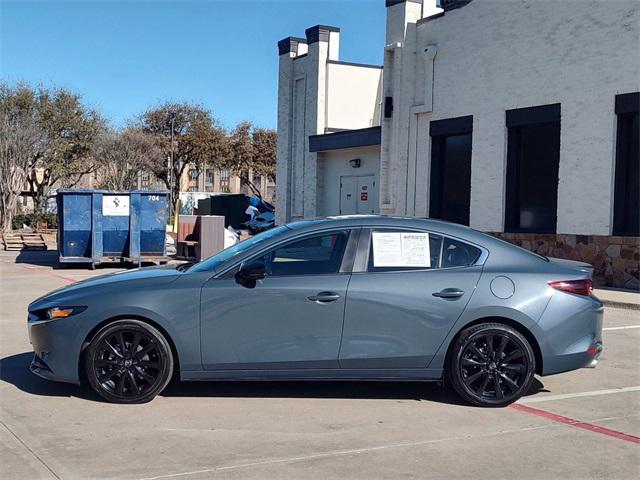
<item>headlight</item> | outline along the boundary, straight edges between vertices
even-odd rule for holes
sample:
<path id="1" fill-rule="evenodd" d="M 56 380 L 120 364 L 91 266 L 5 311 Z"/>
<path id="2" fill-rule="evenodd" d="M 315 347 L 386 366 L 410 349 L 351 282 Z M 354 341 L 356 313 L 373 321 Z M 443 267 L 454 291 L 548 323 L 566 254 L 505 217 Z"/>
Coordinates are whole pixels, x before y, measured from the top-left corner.
<path id="1" fill-rule="evenodd" d="M 63 306 L 59 307 L 54 307 L 46 309 L 43 309 L 31 312 L 39 318 L 43 320 L 52 320 L 57 319 L 66 318 L 79 313 L 86 310 L 87 306 L 76 306 L 72 307 Z"/>

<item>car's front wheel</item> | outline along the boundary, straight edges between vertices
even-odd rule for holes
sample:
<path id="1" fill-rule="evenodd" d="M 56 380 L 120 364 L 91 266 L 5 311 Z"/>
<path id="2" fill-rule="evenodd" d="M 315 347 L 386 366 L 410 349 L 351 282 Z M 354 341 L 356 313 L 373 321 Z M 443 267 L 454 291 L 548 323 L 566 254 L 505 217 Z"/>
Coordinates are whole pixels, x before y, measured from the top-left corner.
<path id="1" fill-rule="evenodd" d="M 89 344 L 85 357 L 85 370 L 88 381 L 94 391 L 103 398 L 113 403 L 143 403 L 149 401 L 162 391 L 170 381 L 173 370 L 173 358 L 171 349 L 165 337 L 153 326 L 138 320 L 117 320 L 98 331 Z"/>
<path id="2" fill-rule="evenodd" d="M 510 326 L 496 323 L 485 323 L 470 327 L 462 332 L 455 343 L 449 357 L 447 368 L 447 375 L 450 382 L 459 395 L 468 402 L 478 406 L 489 407 L 498 407 L 505 406 L 517 400 L 528 391 L 533 381 L 535 372 L 535 356 L 530 344 L 522 334 Z"/>

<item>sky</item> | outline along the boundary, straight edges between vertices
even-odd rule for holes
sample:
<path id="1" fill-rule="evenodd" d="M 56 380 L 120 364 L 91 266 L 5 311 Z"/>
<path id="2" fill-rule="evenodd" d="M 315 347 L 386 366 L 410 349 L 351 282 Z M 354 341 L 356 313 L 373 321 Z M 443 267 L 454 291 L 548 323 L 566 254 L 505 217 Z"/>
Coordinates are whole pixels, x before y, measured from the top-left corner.
<path id="1" fill-rule="evenodd" d="M 304 36 L 304 29 L 317 24 L 341 27 L 340 60 L 381 65 L 384 40 L 385 9 L 383 0 L 297 0 L 103 1 L 20 1 L 0 0 L 0 80 L 11 84 L 20 81 L 36 85 L 65 87 L 80 94 L 86 103 L 103 114 L 114 127 L 121 127 L 148 108 L 167 100 L 188 101 L 202 104 L 229 129 L 241 120 L 250 120 L 260 126 L 275 128 L 277 115 L 277 74 L 278 64 L 277 41 L 288 36 Z"/>

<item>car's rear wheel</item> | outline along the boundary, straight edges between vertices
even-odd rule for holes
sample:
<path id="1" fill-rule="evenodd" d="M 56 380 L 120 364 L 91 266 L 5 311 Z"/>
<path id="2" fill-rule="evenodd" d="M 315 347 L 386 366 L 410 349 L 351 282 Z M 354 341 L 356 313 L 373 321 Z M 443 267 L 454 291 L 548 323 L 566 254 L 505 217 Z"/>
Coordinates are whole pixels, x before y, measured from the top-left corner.
<path id="1" fill-rule="evenodd" d="M 98 332 L 91 341 L 85 356 L 85 369 L 87 378 L 93 390 L 104 399 L 116 403 L 143 403 L 149 401 L 162 391 L 170 381 L 173 369 L 173 358 L 170 346 L 164 336 L 155 327 L 138 320 L 118 320 L 107 325 Z"/>
<path id="2" fill-rule="evenodd" d="M 516 401 L 529 390 L 534 378 L 535 368 L 535 356 L 530 344 L 522 334 L 510 326 L 496 323 L 485 323 L 470 327 L 461 333 L 450 352 L 447 368 L 447 375 L 450 382 L 459 395 L 468 402 L 478 406 L 489 407 L 501 407 Z"/>

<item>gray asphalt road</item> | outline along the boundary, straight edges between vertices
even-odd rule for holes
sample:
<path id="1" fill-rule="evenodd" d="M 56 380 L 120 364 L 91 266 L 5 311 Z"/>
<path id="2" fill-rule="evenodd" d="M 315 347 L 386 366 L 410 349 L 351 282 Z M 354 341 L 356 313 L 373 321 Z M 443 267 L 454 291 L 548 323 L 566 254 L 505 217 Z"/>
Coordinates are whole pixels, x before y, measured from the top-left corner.
<path id="1" fill-rule="evenodd" d="M 0 475 L 6 479 L 57 478 L 177 479 L 232 478 L 341 478 L 494 478 L 638 478 L 640 471 L 640 317 L 637 311 L 607 309 L 605 317 L 605 352 L 597 368 L 537 379 L 534 390 L 516 406 L 503 409 L 479 409 L 460 405 L 454 395 L 432 384 L 370 383 L 208 383 L 175 385 L 148 405 L 121 406 L 102 403 L 89 392 L 70 385 L 49 383 L 30 374 L 27 369 L 31 357 L 25 322 L 25 306 L 37 296 L 75 280 L 115 270 L 53 269 L 55 254 L 18 255 L 0 251 L 0 456 Z"/>

